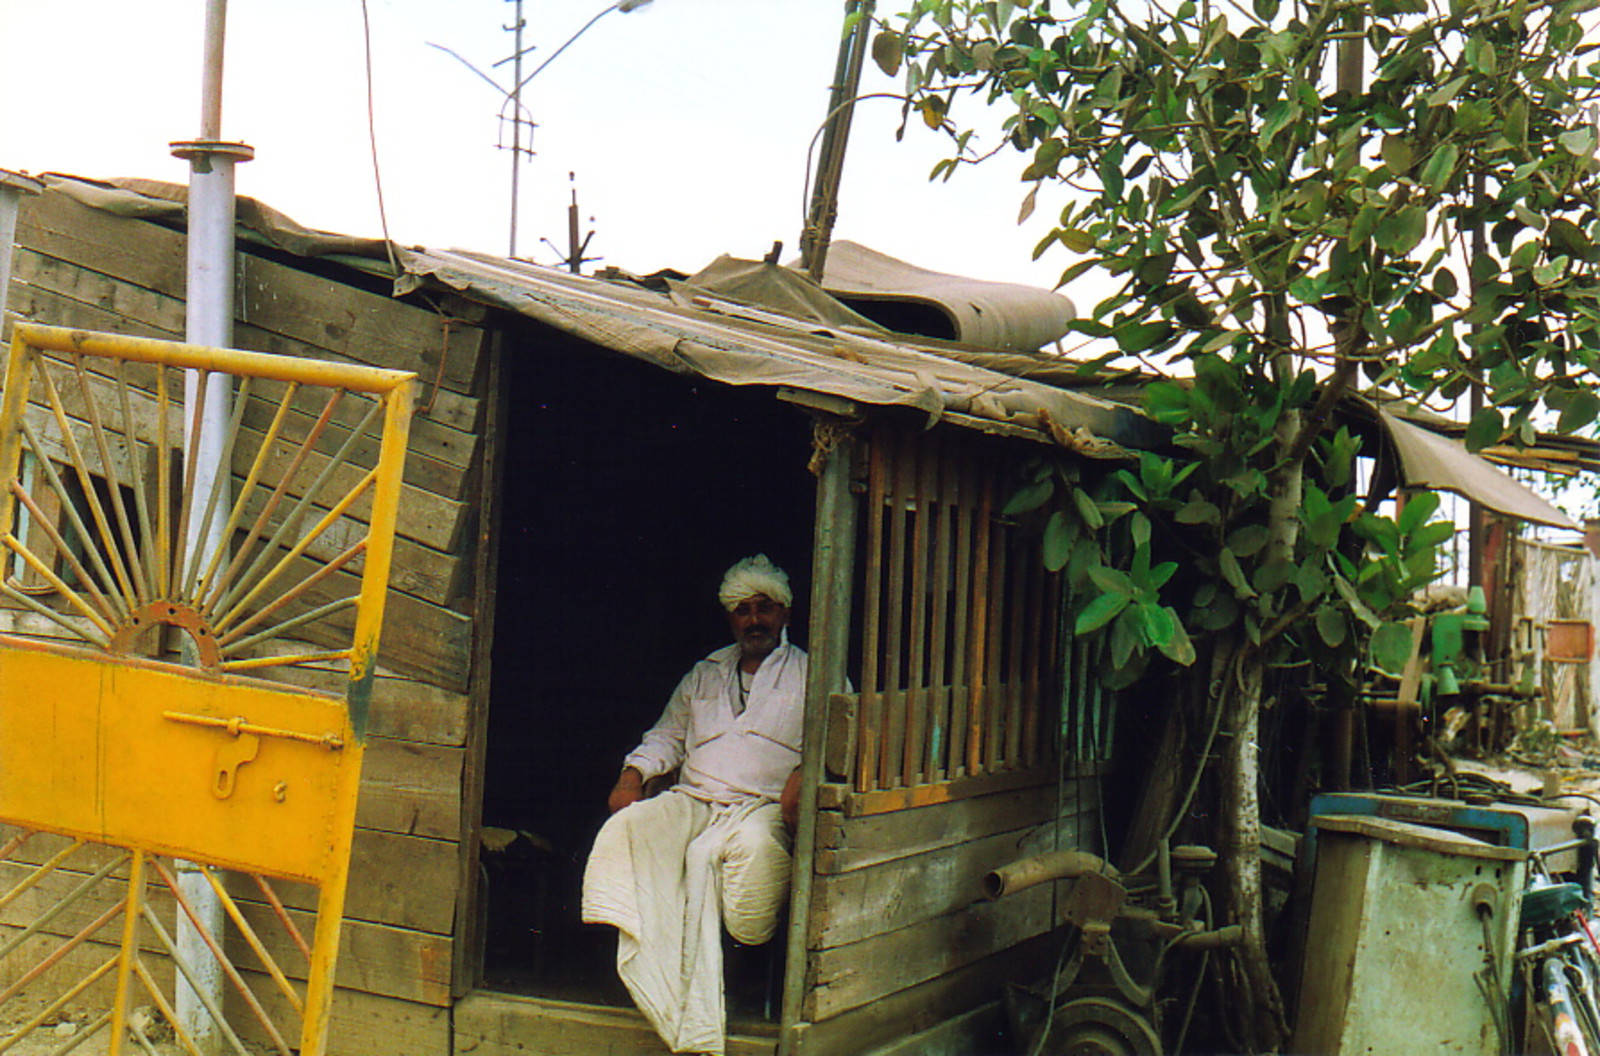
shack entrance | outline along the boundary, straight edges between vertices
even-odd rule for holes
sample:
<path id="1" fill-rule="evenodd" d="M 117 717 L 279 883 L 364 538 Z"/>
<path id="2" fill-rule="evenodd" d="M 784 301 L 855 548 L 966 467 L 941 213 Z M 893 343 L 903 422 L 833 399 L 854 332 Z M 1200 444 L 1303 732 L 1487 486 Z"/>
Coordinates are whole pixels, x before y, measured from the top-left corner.
<path id="1" fill-rule="evenodd" d="M 488 843 L 519 833 L 503 850 L 484 850 L 479 917 L 484 926 L 484 984 L 494 990 L 602 1004 L 630 1004 L 614 970 L 615 932 L 578 922 L 582 868 L 623 757 L 658 716 L 673 688 L 692 663 L 732 640 L 715 594 L 724 570 L 741 556 L 764 551 L 793 577 L 797 602 L 790 633 L 804 645 L 815 498 L 808 417 L 764 388 L 746 390 L 668 373 L 542 330 L 508 341 L 500 360 L 499 439 L 503 467 L 483 818 Z M 730 960 L 730 976 L 753 980 L 747 998 L 730 985 L 730 1014 L 765 1010 L 765 976 L 782 961 L 781 950 L 760 950 L 748 971 Z"/>

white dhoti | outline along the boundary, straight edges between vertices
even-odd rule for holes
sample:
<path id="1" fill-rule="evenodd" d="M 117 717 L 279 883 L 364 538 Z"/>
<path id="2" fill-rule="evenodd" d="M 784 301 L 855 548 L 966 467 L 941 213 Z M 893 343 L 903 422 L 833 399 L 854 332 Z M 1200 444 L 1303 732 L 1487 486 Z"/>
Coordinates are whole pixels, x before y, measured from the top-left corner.
<path id="1" fill-rule="evenodd" d="M 581 919 L 618 928 L 618 973 L 642 1012 L 673 1052 L 724 1053 L 726 1035 L 721 936 L 723 924 L 738 942 L 753 945 L 770 940 L 789 887 L 790 854 L 778 804 L 756 797 L 731 805 L 708 803 L 674 790 L 628 806 L 611 817 L 599 832 L 585 871 Z"/>

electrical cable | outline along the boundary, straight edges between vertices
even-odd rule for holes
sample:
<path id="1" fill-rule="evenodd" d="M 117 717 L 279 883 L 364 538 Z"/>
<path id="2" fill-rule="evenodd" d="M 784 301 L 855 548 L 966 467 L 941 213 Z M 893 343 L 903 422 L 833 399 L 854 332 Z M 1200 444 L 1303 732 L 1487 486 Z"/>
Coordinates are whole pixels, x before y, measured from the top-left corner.
<path id="1" fill-rule="evenodd" d="M 381 227 L 383 232 L 385 248 L 395 279 L 400 276 L 401 270 L 390 233 L 387 220 L 375 126 L 375 109 L 372 47 L 369 8 L 368 0 L 361 0 L 366 88 L 367 121 L 375 187 Z"/>

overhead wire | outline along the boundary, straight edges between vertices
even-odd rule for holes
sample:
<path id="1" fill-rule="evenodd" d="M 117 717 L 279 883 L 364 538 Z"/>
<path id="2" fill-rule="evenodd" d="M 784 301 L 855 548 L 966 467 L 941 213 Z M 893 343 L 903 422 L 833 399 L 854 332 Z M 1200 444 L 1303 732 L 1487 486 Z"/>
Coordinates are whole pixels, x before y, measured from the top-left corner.
<path id="1" fill-rule="evenodd" d="M 390 233 L 387 219 L 375 125 L 375 103 L 374 72 L 369 5 L 368 0 L 361 0 L 363 35 L 367 122 L 376 196 L 385 249 L 394 277 L 398 278 L 401 270 Z"/>

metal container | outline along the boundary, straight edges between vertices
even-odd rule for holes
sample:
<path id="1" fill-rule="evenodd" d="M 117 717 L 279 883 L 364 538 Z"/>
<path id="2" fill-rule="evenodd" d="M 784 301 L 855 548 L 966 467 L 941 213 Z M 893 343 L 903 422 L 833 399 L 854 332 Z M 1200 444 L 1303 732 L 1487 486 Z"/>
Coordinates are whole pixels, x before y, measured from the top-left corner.
<path id="1" fill-rule="evenodd" d="M 1368 813 L 1318 815 L 1311 820 L 1316 849 L 1315 878 L 1292 1052 L 1397 1056 L 1454 1053 L 1496 1056 L 1503 1046 L 1519 901 L 1526 874 L 1527 848 L 1501 845 L 1456 831 Z"/>

